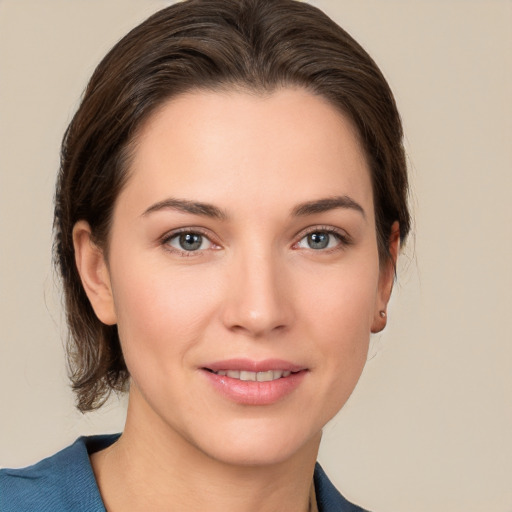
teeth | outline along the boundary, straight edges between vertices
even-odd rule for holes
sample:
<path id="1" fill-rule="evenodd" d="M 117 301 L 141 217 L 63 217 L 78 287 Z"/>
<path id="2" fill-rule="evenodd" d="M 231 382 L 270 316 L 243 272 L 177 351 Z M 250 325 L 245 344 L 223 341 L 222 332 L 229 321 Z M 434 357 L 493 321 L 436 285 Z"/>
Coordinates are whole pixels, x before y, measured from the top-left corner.
<path id="1" fill-rule="evenodd" d="M 220 370 L 215 372 L 217 375 L 224 376 L 245 381 L 263 382 L 267 382 L 279 379 L 283 377 L 288 377 L 293 372 L 289 371 L 277 370 L 272 370 L 261 372 L 242 371 L 234 370 Z"/>
<path id="2" fill-rule="evenodd" d="M 281 377 L 274 376 L 274 373 L 271 369 L 270 371 L 264 372 L 258 372 L 256 375 L 256 380 L 259 382 L 265 382 L 274 380 L 275 378 L 279 378 Z M 277 371 L 276 374 L 278 373 Z"/>

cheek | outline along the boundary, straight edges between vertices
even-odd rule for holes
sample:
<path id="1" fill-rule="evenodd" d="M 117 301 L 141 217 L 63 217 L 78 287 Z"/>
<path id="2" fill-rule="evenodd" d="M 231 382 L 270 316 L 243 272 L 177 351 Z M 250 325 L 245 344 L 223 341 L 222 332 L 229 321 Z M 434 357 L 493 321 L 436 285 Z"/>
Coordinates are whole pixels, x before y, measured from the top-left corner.
<path id="1" fill-rule="evenodd" d="M 140 361 L 153 365 L 163 366 L 181 361 L 191 347 L 198 342 L 205 325 L 209 322 L 213 314 L 213 298 L 208 290 L 215 289 L 212 283 L 205 283 L 204 277 L 192 272 L 170 272 L 146 259 L 129 266 L 122 263 L 117 267 L 119 279 L 113 279 L 113 286 L 119 333 L 124 355 L 130 370 L 130 361 L 140 365 Z M 129 272 L 127 268 L 136 268 L 137 272 Z"/>
<path id="2" fill-rule="evenodd" d="M 325 340 L 331 340 L 337 338 L 346 343 L 357 345 L 362 337 L 369 337 L 372 322 L 377 298 L 378 284 L 378 263 L 372 264 L 365 264 L 363 260 L 354 265 L 345 265 L 321 275 L 310 275 L 304 286 L 301 295 L 305 298 L 305 303 L 302 309 L 310 318 L 310 324 L 325 332 Z"/>
<path id="3" fill-rule="evenodd" d="M 330 274 L 321 280 L 312 279 L 306 283 L 303 294 L 306 298 L 302 309 L 304 317 L 303 327 L 306 331 L 307 339 L 317 341 L 310 345 L 311 355 L 318 362 L 318 366 L 324 374 L 324 382 L 329 404 L 328 408 L 333 415 L 341 408 L 352 392 L 360 376 L 366 362 L 371 329 L 377 296 L 378 280 L 378 264 L 373 265 L 354 265 Z M 319 282 L 323 282 L 323 286 L 318 286 Z"/>

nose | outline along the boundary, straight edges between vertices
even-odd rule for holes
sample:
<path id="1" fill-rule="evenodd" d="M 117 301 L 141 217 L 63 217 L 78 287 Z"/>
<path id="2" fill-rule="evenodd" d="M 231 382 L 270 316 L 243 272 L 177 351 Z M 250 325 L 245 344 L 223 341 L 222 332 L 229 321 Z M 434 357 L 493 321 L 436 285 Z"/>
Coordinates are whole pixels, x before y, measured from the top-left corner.
<path id="1" fill-rule="evenodd" d="M 292 292 L 288 284 L 290 280 L 278 257 L 267 251 L 257 254 L 241 255 L 230 266 L 227 288 L 222 314 L 224 325 L 230 330 L 255 338 L 266 337 L 289 329 L 293 321 Z"/>

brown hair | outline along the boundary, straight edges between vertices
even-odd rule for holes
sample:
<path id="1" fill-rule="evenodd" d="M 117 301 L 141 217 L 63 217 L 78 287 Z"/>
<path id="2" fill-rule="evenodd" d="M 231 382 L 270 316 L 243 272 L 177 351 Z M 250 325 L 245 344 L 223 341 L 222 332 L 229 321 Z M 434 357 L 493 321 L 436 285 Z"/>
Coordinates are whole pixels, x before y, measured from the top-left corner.
<path id="1" fill-rule="evenodd" d="M 55 235 L 54 256 L 62 278 L 69 331 L 68 352 L 70 375 L 80 411 L 87 411 L 101 406 L 112 390 L 124 390 L 129 376 L 122 354 L 116 327 L 102 324 L 96 317 L 83 288 L 75 265 L 72 232 L 74 224 L 80 220 L 88 221 L 95 242 L 106 251 L 110 222 L 115 201 L 126 180 L 130 154 L 130 145 L 142 123 L 169 98 L 192 89 L 213 89 L 239 87 L 258 92 L 269 92 L 286 85 L 302 87 L 329 100 L 334 106 L 350 117 L 359 131 L 371 168 L 379 252 L 382 261 L 389 257 L 387 247 L 393 221 L 399 221 L 401 240 L 405 241 L 410 225 L 407 198 L 407 177 L 400 118 L 391 91 L 377 66 L 365 51 L 342 29 L 317 8 L 294 0 L 187 0 L 159 11 L 129 33 L 110 51 L 96 69 L 87 87 L 81 104 L 64 136 L 55 202 Z"/>

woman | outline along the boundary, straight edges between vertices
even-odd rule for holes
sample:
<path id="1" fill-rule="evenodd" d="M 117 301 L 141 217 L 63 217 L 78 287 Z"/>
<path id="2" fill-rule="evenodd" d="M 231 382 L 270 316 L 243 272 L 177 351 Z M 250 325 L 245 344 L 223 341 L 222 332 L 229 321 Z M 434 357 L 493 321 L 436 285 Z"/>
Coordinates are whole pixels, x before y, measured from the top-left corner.
<path id="1" fill-rule="evenodd" d="M 374 62 L 352 38 L 316 8 L 291 0 L 188 0 L 158 12 L 122 39 L 98 66 L 64 138 L 55 209 L 55 257 L 62 276 L 70 333 L 69 354 L 78 407 L 83 412 L 99 407 L 111 391 L 130 390 L 127 418 L 123 435 L 79 439 L 74 445 L 30 468 L 0 472 L 3 510 L 259 510 L 362 510 L 342 497 L 315 463 L 323 426 L 340 410 L 354 388 L 365 364 L 370 334 L 384 329 L 398 251 L 408 233 L 407 180 L 400 119 L 390 90 Z"/>

